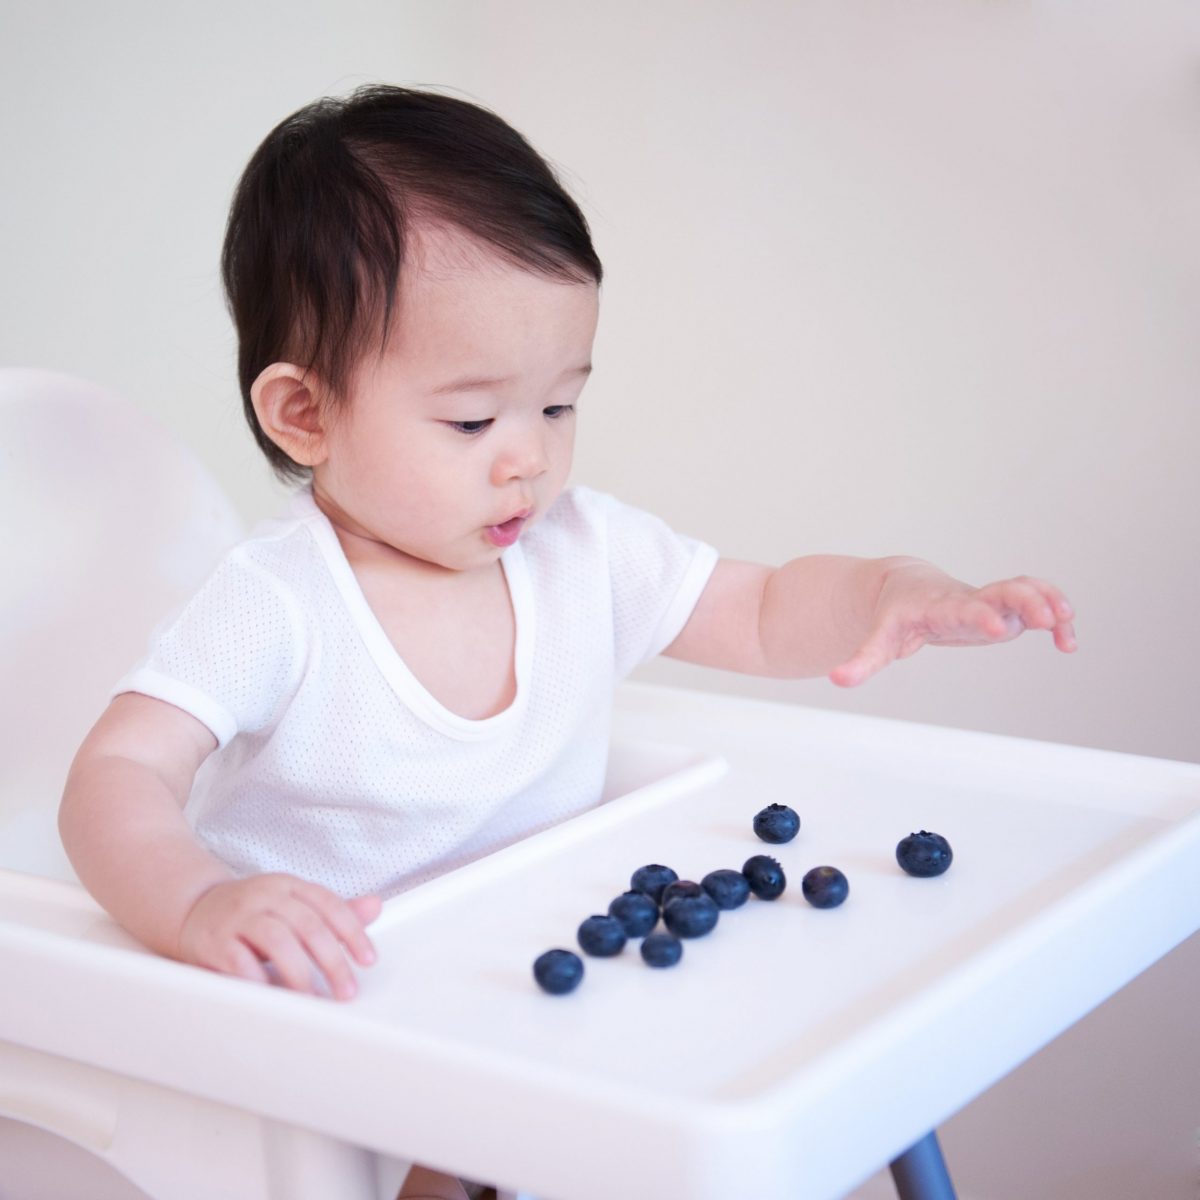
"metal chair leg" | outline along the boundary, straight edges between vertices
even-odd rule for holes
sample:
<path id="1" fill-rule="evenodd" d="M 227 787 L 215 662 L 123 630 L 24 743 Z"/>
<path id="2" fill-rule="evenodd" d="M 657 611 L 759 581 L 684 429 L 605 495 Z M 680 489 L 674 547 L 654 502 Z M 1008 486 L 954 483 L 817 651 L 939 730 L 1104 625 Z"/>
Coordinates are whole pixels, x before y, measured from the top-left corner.
<path id="1" fill-rule="evenodd" d="M 931 1131 L 890 1163 L 890 1169 L 900 1200 L 956 1200 L 955 1192 L 937 1138 L 936 1131 Z"/>

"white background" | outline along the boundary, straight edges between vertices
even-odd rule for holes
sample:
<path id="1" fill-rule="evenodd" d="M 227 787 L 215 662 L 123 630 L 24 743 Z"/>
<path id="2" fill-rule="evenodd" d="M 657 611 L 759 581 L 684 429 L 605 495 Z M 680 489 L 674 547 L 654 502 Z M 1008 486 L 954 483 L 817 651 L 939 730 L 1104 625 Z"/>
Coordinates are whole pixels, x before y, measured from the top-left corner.
<path id="1" fill-rule="evenodd" d="M 216 266 L 229 197 L 247 157 L 272 125 L 306 101 L 376 80 L 442 89 L 496 109 L 553 162 L 587 214 L 605 271 L 595 373 L 584 394 L 575 478 L 651 509 L 730 555 L 775 563 L 803 553 L 917 554 L 974 583 L 1023 572 L 1056 580 L 1077 606 L 1080 651 L 1064 657 L 1041 634 L 987 650 L 927 650 L 854 692 L 821 681 L 757 682 L 660 661 L 642 677 L 870 713 L 1195 761 L 1200 758 L 1196 713 L 1200 415 L 1200 8 L 1190 2 L 659 2 L 547 0 L 253 4 L 9 3 L 0 11 L 1 363 L 76 372 L 128 396 L 195 448 L 250 521 L 275 509 L 281 496 L 244 425 Z M 1198 1070 L 1184 1070 L 1176 1040 L 1191 1042 L 1197 950 L 1192 943 L 1023 1070 L 948 1129 L 968 1196 L 1194 1197 L 1195 1145 Z M 1050 1120 L 1061 1126 L 1052 1192 L 997 1167 L 1011 1156 L 1035 1163 Z M 1129 1089 L 1147 1093 L 1135 1111 L 1112 1114 Z M 1132 1161 L 1170 1167 L 1152 1187 Z M 1175 1067 L 1151 1081 L 1156 1055 Z"/>

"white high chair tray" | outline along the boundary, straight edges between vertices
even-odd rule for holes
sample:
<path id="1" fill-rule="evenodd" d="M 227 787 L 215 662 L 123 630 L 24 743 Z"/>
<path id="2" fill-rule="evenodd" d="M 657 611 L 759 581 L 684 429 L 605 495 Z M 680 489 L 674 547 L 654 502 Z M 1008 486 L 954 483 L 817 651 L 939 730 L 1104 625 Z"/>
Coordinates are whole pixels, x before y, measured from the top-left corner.
<path id="1" fill-rule="evenodd" d="M 10 873 L 0 876 L 0 952 L 11 973 L 0 995 L 0 1037 L 308 1127 L 338 1139 L 562 1200 L 728 1200 L 833 1200 L 879 1168 L 1200 926 L 1200 766 L 642 685 L 620 690 L 614 738 L 705 748 L 703 753 L 647 748 L 627 769 L 668 777 L 393 900 L 372 930 L 381 961 L 361 976 L 362 995 L 349 1006 L 238 983 L 139 951 L 77 888 Z M 586 958 L 583 984 L 565 998 L 542 994 L 531 977 L 532 960 L 550 946 L 574 947 L 577 924 L 627 888 L 634 868 L 657 861 L 694 880 L 763 852 L 782 862 L 790 885 L 781 898 L 724 913 L 711 935 L 686 942 L 682 963 L 664 971 L 644 966 L 634 940 L 617 959 Z M 893 858 L 898 839 L 922 827 L 945 834 L 955 850 L 951 870 L 935 880 L 907 877 Z M 802 874 L 821 863 L 841 867 L 850 881 L 850 898 L 839 909 L 816 911 L 800 895 Z M 752 816 L 769 802 L 789 803 L 803 819 L 797 839 L 773 848 L 753 836 Z"/>

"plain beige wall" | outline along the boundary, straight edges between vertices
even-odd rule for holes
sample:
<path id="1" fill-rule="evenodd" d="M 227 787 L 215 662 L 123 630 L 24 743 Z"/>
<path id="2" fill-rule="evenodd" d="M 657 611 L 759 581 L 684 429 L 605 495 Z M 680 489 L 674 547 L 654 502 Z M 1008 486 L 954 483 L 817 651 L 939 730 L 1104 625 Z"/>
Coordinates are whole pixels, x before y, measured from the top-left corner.
<path id="1" fill-rule="evenodd" d="M 808 552 L 919 554 L 974 582 L 1024 571 L 1057 580 L 1077 603 L 1081 651 L 1066 658 L 1042 635 L 990 650 L 927 650 L 852 693 L 820 681 L 749 681 L 659 662 L 644 676 L 849 710 L 1200 761 L 1196 714 L 1200 416 L 1200 8 L 1189 0 L 828 2 L 330 0 L 326 3 L 6 3 L 0 10 L 2 363 L 72 371 L 123 391 L 197 449 L 250 520 L 273 510 L 280 497 L 243 424 L 216 268 L 229 193 L 250 152 L 275 121 L 314 97 L 375 80 L 443 87 L 497 109 L 554 161 L 585 209 L 607 271 L 594 377 L 585 393 L 576 478 L 651 508 L 730 555 L 776 562 Z M 1120 1200 L 1135 1193 L 1182 1200 L 1192 1174 L 1200 1060 L 1190 1033 L 1200 958 L 1196 939 L 965 1112 L 946 1132 L 966 1194 L 1009 1200 L 1034 1195 Z M 1139 1094 L 1138 1125 L 1114 1129 L 1101 1062 L 1120 1064 L 1120 1094 Z M 1038 1165 L 1034 1177 L 987 1178 L 1003 1160 Z M 1051 1122 L 1065 1149 L 1047 1148 Z"/>

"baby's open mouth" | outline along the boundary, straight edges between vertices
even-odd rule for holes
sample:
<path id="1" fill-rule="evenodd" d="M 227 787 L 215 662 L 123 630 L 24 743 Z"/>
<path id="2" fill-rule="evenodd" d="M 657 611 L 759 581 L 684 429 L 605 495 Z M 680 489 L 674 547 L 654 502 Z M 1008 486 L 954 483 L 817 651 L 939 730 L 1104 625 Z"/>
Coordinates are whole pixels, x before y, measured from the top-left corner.
<path id="1" fill-rule="evenodd" d="M 513 544 L 520 535 L 522 529 L 532 510 L 527 510 L 499 524 L 487 527 L 486 536 L 495 546 L 506 547 Z"/>

